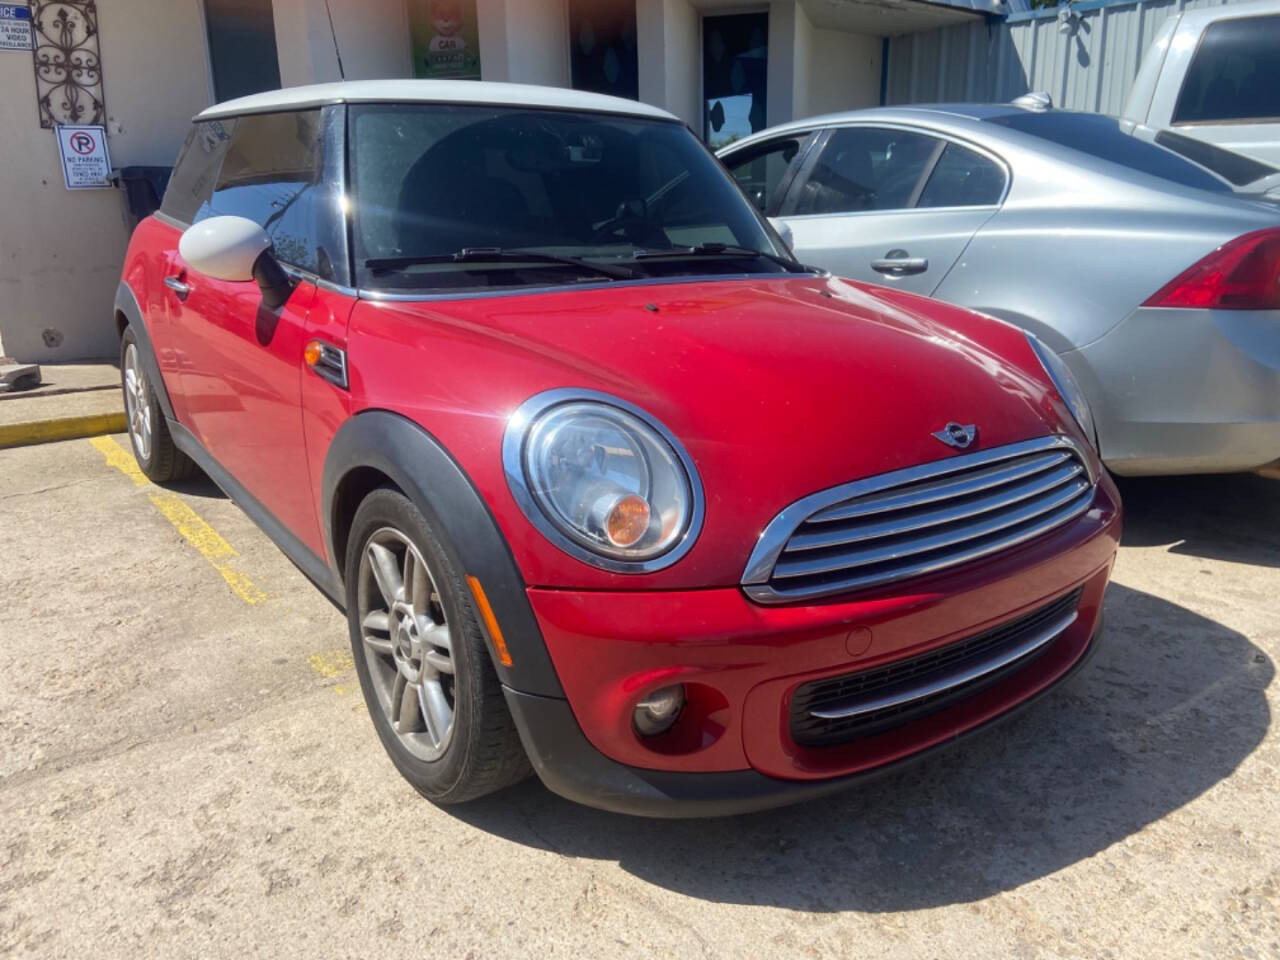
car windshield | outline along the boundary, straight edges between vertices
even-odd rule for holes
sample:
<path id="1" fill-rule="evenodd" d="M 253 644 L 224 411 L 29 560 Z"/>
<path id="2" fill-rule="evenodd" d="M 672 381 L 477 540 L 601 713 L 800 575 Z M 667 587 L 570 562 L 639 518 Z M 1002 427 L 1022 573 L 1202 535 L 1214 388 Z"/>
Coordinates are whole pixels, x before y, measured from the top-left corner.
<path id="1" fill-rule="evenodd" d="M 1139 172 L 1181 185 L 1216 192 L 1232 192 L 1228 185 L 1199 166 L 1169 150 L 1137 138 L 1125 132 L 1116 118 L 1097 114 L 1049 111 L 1042 113 L 1016 113 L 987 118 L 987 122 L 998 124 Z"/>
<path id="2" fill-rule="evenodd" d="M 429 104 L 352 105 L 353 242 L 359 285 L 388 290 L 447 290 L 538 285 L 665 276 L 797 271 L 798 266 L 715 160 L 683 125 L 663 120 L 502 107 Z"/>

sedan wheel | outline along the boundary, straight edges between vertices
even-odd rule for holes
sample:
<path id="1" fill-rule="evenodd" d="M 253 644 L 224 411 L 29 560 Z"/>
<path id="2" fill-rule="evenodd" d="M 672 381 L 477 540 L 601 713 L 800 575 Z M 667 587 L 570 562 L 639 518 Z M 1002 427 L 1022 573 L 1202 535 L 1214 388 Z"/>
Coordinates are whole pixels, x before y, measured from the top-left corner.
<path id="1" fill-rule="evenodd" d="M 419 551 L 402 532 L 386 526 L 369 537 L 361 559 L 358 588 L 359 614 L 364 652 L 379 703 L 399 740 L 416 758 L 426 761 L 436 760 L 449 746 L 454 726 L 454 686 L 453 639 L 436 580 Z"/>

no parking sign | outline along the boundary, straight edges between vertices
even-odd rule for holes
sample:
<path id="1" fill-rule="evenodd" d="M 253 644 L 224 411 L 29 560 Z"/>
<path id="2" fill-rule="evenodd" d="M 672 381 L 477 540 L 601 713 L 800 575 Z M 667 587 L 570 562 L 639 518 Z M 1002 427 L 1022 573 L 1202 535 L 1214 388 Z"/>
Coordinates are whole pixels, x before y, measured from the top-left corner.
<path id="1" fill-rule="evenodd" d="M 80 189 L 110 187 L 110 162 L 107 148 L 105 127 L 99 126 L 81 126 L 59 125 L 56 130 L 57 139 L 63 167 L 65 184 L 68 189 Z"/>

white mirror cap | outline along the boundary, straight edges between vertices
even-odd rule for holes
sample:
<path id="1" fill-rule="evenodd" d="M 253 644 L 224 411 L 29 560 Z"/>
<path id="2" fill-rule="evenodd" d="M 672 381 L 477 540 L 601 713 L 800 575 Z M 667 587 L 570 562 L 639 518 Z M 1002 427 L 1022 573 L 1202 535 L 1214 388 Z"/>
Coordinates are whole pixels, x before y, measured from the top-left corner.
<path id="1" fill-rule="evenodd" d="M 218 216 L 198 222 L 184 232 L 179 241 L 179 252 L 183 260 L 196 271 L 215 279 L 230 281 L 247 281 L 253 279 L 253 268 L 259 256 L 272 247 L 272 240 L 258 224 L 244 217 L 232 216 Z"/>
<path id="2" fill-rule="evenodd" d="M 790 252 L 793 252 L 793 246 L 794 240 L 792 230 L 789 225 L 780 219 L 770 216 L 769 221 Z"/>

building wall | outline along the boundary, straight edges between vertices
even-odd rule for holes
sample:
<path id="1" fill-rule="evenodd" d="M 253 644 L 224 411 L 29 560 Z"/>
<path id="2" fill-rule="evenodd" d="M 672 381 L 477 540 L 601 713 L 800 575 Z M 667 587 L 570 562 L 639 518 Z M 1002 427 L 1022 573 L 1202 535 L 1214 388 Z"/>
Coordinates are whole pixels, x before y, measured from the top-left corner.
<path id="1" fill-rule="evenodd" d="M 565 0 L 477 0 L 482 79 L 566 87 L 570 85 L 567 8 Z"/>
<path id="2" fill-rule="evenodd" d="M 1031 90 L 1049 92 L 1058 107 L 1119 115 L 1149 43 L 1164 20 L 1181 10 L 1225 5 L 1225 0 L 1143 0 L 1139 2 L 1101 4 L 1089 1 L 1073 5 L 1081 20 L 1072 34 L 1058 33 L 1055 9 L 1011 15 L 1005 23 L 962 25 L 891 38 L 886 96 L 889 104 L 947 101 L 984 101 L 1005 102 Z"/>
<path id="3" fill-rule="evenodd" d="M 406 0 L 361 0 L 357 3 L 334 0 L 329 4 L 333 19 L 332 31 L 324 0 L 272 0 L 281 82 L 285 87 L 339 80 L 338 55 L 339 51 L 346 80 L 406 77 L 412 71 Z M 335 51 L 334 33 L 339 42 Z"/>
<path id="4" fill-rule="evenodd" d="M 27 361 L 45 362 L 115 355 L 117 347 L 111 308 L 129 234 L 121 194 L 115 189 L 68 191 L 64 186 L 54 132 L 39 127 L 32 56 L 24 52 L 0 52 L 0 171 L 0 209 L 4 209 L 0 241 L 0 352 Z M 99 37 L 107 114 L 108 145 L 113 166 L 172 164 L 193 114 L 209 104 L 209 90 L 202 16 L 198 0 L 169 0 L 164 16 L 157 16 L 153 0 L 113 0 L 98 5 Z"/>

